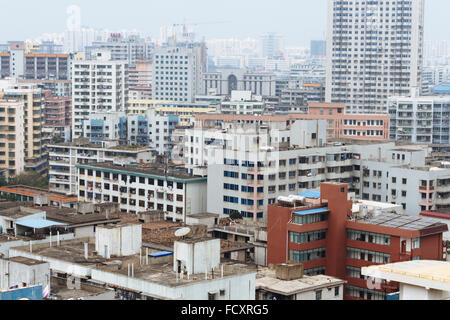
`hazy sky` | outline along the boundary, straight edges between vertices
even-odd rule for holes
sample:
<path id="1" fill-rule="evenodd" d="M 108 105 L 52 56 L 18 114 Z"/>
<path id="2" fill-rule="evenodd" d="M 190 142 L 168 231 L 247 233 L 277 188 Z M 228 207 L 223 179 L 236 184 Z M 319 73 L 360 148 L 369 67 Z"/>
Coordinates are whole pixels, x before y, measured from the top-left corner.
<path id="1" fill-rule="evenodd" d="M 158 39 L 160 26 L 181 23 L 185 20 L 192 23 L 212 23 L 198 25 L 195 30 L 197 34 L 207 39 L 237 37 L 235 38 L 257 37 L 262 33 L 272 31 L 284 34 L 287 45 L 308 45 L 311 39 L 325 39 L 327 0 L 156 0 L 34 0 L 2 0 L 0 8 L 0 41 L 32 39 L 44 33 L 59 33 L 65 31 L 67 17 L 66 8 L 73 4 L 80 6 L 83 26 L 116 30 L 125 29 L 136 29 Z M 447 16 L 450 12 L 450 0 L 426 0 L 426 40 L 450 40 L 450 20 Z"/>

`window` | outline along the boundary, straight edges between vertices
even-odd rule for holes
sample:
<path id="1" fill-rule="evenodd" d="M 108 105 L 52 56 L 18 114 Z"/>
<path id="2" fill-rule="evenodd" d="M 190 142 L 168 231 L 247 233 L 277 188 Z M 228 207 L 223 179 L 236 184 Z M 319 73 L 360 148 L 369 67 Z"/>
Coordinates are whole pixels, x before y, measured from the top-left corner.
<path id="1" fill-rule="evenodd" d="M 366 242 L 382 245 L 386 245 L 389 246 L 390 244 L 390 236 L 381 234 L 367 232 L 349 229 L 347 232 L 347 239 L 352 240 Z"/>
<path id="2" fill-rule="evenodd" d="M 347 257 L 353 259 L 360 260 L 377 263 L 384 264 L 386 264 L 390 262 L 390 255 L 388 254 L 372 251 L 365 250 L 354 248 L 349 247 L 348 249 L 347 247 Z"/>
<path id="3" fill-rule="evenodd" d="M 304 270 L 304 274 L 310 276 L 321 275 L 325 275 L 326 271 L 325 267 L 318 267 L 316 268 L 306 269 Z"/>
<path id="4" fill-rule="evenodd" d="M 208 295 L 208 300 L 217 300 L 217 293 L 213 293 L 209 292 Z"/>
<path id="5" fill-rule="evenodd" d="M 325 258 L 326 256 L 326 248 L 316 248 L 318 249 L 314 249 L 302 251 L 290 250 L 290 260 L 296 262 L 302 262 L 315 260 Z"/>
<path id="6" fill-rule="evenodd" d="M 316 300 L 321 300 L 322 298 L 322 290 L 318 290 L 320 291 L 316 291 L 315 296 L 316 296 Z"/>
<path id="7" fill-rule="evenodd" d="M 420 247 L 420 238 L 416 238 L 412 240 L 412 249 L 419 249 Z"/>
<path id="8" fill-rule="evenodd" d="M 385 300 L 386 298 L 386 293 L 381 292 L 379 291 L 371 290 L 364 288 L 347 285 L 346 288 L 346 295 L 353 297 L 371 300 Z"/>
<path id="9" fill-rule="evenodd" d="M 335 297 L 339 296 L 340 292 L 340 287 L 335 287 Z"/>
<path id="10" fill-rule="evenodd" d="M 326 221 L 328 220 L 328 213 L 321 213 L 319 214 L 314 214 L 306 215 L 294 214 L 294 218 L 293 223 L 296 224 L 302 225 L 307 224 L 311 224 Z"/>
<path id="11" fill-rule="evenodd" d="M 320 230 L 318 231 L 307 232 L 305 233 L 289 232 L 290 240 L 290 242 L 301 244 L 311 242 L 322 240 L 326 239 L 326 230 Z"/>

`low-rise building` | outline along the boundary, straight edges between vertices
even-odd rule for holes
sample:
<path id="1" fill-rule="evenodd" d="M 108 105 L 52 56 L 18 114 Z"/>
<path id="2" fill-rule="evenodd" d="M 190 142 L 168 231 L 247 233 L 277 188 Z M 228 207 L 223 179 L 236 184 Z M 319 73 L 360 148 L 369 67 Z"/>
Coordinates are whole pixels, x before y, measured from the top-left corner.
<path id="1" fill-rule="evenodd" d="M 50 191 L 61 192 L 70 195 L 78 195 L 77 172 L 75 165 L 79 163 L 89 164 L 90 163 L 100 163 L 104 162 L 111 163 L 151 163 L 154 159 L 154 150 L 148 147 L 128 146 L 120 146 L 118 141 L 105 141 L 100 144 L 96 144 L 92 143 L 88 140 L 74 140 L 74 142 L 51 145 L 48 146 L 50 158 L 49 159 L 50 168 L 49 175 L 49 187 Z"/>
<path id="2" fill-rule="evenodd" d="M 230 100 L 221 102 L 217 111 L 221 114 L 244 115 L 262 115 L 265 110 L 265 105 L 263 101 L 261 96 L 253 96 L 252 91 L 232 91 Z"/>
<path id="3" fill-rule="evenodd" d="M 119 203 L 122 212 L 135 213 L 153 210 L 164 211 L 166 220 L 186 222 L 186 215 L 206 212 L 206 178 L 187 174 L 184 169 L 176 168 L 163 168 L 157 165 L 145 167 L 121 166 L 103 163 L 92 163 L 90 164 L 77 164 L 78 197 L 80 201 L 86 201 L 96 203 L 103 203 L 108 202 Z"/>
<path id="4" fill-rule="evenodd" d="M 444 144 L 450 144 L 449 120 L 450 114 L 450 96 L 446 95 L 440 96 L 417 96 L 413 95 L 410 97 L 392 97 L 389 101 L 389 113 L 391 118 L 390 133 L 391 140 L 404 141 L 411 143 Z"/>
<path id="5" fill-rule="evenodd" d="M 0 291 L 25 288 L 35 286 L 41 286 L 41 296 L 44 289 L 47 293 L 47 297 L 50 293 L 50 267 L 48 262 L 17 256 L 15 257 L 0 259 Z"/>
<path id="6" fill-rule="evenodd" d="M 0 196 L 16 201 L 27 202 L 31 202 L 37 205 L 46 206 L 50 206 L 62 208 L 75 208 L 77 201 L 77 197 L 69 196 L 63 193 L 53 192 L 50 190 L 27 186 L 17 185 L 19 186 L 10 186 L 0 187 Z"/>
<path id="7" fill-rule="evenodd" d="M 205 113 L 216 112 L 217 110 L 217 101 L 209 102 L 210 101 L 205 101 L 193 103 L 183 102 L 163 101 L 147 99 L 130 99 L 128 111 L 129 114 L 145 116 L 148 114 L 149 110 L 154 110 L 156 115 L 165 116 L 175 116 L 179 117 L 179 125 L 190 125 L 193 121 L 196 115 Z"/>
<path id="8" fill-rule="evenodd" d="M 12 258 L 20 256 L 47 262 L 55 276 L 62 277 L 70 277 L 81 284 L 88 283 L 102 283 L 104 287 L 114 289 L 117 295 L 126 300 L 255 300 L 255 289 L 256 267 L 220 260 L 220 240 L 200 238 L 196 239 L 192 238 L 180 239 L 174 243 L 172 252 L 157 252 L 151 253 L 139 246 L 139 240 L 130 233 L 141 226 L 126 225 L 129 229 L 119 225 L 111 229 L 111 237 L 106 237 L 86 238 L 82 241 L 64 241 L 58 246 L 39 245 L 19 247 L 10 249 L 9 253 Z M 123 229 L 123 238 L 130 240 L 126 245 L 139 250 L 123 253 L 127 255 L 109 256 L 109 245 L 119 229 Z M 96 247 L 101 249 L 96 252 Z"/>
<path id="9" fill-rule="evenodd" d="M 258 272 L 256 280 L 256 300 L 343 300 L 344 292 L 344 285 L 346 281 L 331 276 L 319 275 L 309 276 L 303 274 L 303 266 L 300 264 L 284 264 L 275 266 L 275 270 L 271 269 L 265 269 Z"/>
<path id="10" fill-rule="evenodd" d="M 443 233 L 448 231 L 448 225 L 424 218 L 406 216 L 375 209 L 373 212 L 362 210 L 357 213 L 352 213 L 353 201 L 348 199 L 348 186 L 344 184 L 321 183 L 321 205 L 306 205 L 302 198 L 285 199 L 280 197 L 276 204 L 269 206 L 267 227 L 268 231 L 268 264 L 278 264 L 290 261 L 303 263 L 305 274 L 324 274 L 346 280 L 344 299 L 385 300 L 386 294 L 398 292 L 397 283 L 381 283 L 377 287 L 361 273 L 361 268 L 372 265 L 415 260 L 444 260 Z"/>
<path id="11" fill-rule="evenodd" d="M 399 293 L 397 296 L 398 300 L 450 300 L 450 262 L 425 260 L 423 261 L 412 261 L 373 266 L 365 267 L 360 271 L 362 275 L 373 278 L 378 281 L 394 281 L 399 283 Z"/>

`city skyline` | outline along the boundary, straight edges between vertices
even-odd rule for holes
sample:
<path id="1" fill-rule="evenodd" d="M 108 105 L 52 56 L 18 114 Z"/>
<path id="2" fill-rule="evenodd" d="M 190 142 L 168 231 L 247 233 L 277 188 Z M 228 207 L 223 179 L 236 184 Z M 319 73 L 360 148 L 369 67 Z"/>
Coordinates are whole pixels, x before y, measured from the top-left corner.
<path id="1" fill-rule="evenodd" d="M 16 40 L 34 39 L 46 33 L 63 33 L 67 28 L 67 8 L 72 5 L 78 5 L 81 10 L 81 25 L 95 29 L 128 30 L 136 30 L 155 39 L 159 38 L 160 27 L 176 24 L 188 23 L 199 24 L 194 28 L 198 38 L 204 37 L 208 40 L 223 38 L 237 38 L 242 39 L 250 37 L 257 38 L 262 34 L 268 32 L 276 32 L 284 35 L 286 46 L 308 46 L 311 40 L 325 40 L 327 0 L 322 0 L 313 2 L 304 0 L 293 3 L 283 0 L 277 2 L 279 10 L 275 11 L 271 9 L 272 4 L 267 0 L 259 1 L 256 8 L 253 1 L 248 1 L 244 4 L 231 0 L 226 3 L 217 3 L 213 5 L 203 0 L 195 0 L 188 5 L 178 0 L 155 4 L 145 4 L 135 0 L 131 0 L 125 5 L 111 7 L 109 2 L 108 10 L 104 10 L 106 4 L 104 0 L 100 0 L 93 3 L 82 0 L 65 0 L 52 3 L 48 0 L 27 3 L 23 0 L 3 4 L 4 9 L 0 14 L 0 19 L 7 25 L 13 26 L 15 22 L 12 12 L 16 12 L 22 7 L 28 7 L 28 11 L 22 11 L 22 21 L 25 21 L 25 27 L 0 30 L 0 42 Z M 450 22 L 444 16 L 450 7 L 450 3 L 445 0 L 434 0 L 425 2 L 425 40 L 445 40 L 449 37 L 444 31 L 450 27 Z M 27 12 L 40 12 L 39 18 Z M 42 10 L 42 8 L 51 6 L 53 10 Z M 283 10 L 287 6 L 291 6 L 293 10 Z M 34 27 L 27 28 L 27 22 Z M 272 19 L 272 23 L 267 23 L 268 19 Z M 249 12 L 255 17 L 250 18 Z M 180 8 L 176 11 L 170 8 Z"/>

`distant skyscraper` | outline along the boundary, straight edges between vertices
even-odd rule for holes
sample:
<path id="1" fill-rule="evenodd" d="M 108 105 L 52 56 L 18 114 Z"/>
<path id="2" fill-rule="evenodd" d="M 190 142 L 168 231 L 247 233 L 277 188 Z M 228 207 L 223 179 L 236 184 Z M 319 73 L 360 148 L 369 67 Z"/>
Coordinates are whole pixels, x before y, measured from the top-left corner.
<path id="1" fill-rule="evenodd" d="M 204 43 L 176 43 L 173 38 L 166 46 L 155 48 L 153 59 L 153 64 L 152 95 L 155 100 L 167 100 L 179 102 L 195 102 L 195 96 L 201 92 L 201 74 L 206 71 L 207 65 L 206 48 Z"/>
<path id="2" fill-rule="evenodd" d="M 421 88 L 423 49 L 424 17 L 424 0 L 404 1 L 374 1 L 356 0 L 352 1 L 328 0 L 327 70 L 326 98 L 327 102 L 346 103 L 348 113 L 388 113 L 388 97 L 393 96 L 409 95 L 411 88 Z"/>
<path id="3" fill-rule="evenodd" d="M 87 58 L 91 58 L 91 52 L 106 49 L 111 50 L 111 59 L 114 61 L 128 61 L 129 66 L 136 66 L 137 62 L 147 62 L 151 60 L 151 52 L 153 45 L 148 39 L 143 39 L 136 35 L 126 37 L 119 33 L 112 33 L 107 42 L 96 41 L 92 43 L 92 46 L 86 48 Z"/>
<path id="4" fill-rule="evenodd" d="M 326 41 L 324 40 L 312 40 L 311 43 L 310 48 L 311 52 L 311 56 L 326 56 Z"/>
<path id="5" fill-rule="evenodd" d="M 273 57 L 276 55 L 277 51 L 282 51 L 283 49 L 283 36 L 279 34 L 272 33 L 269 33 L 262 35 L 261 39 L 262 43 L 262 56 L 265 57 Z"/>

